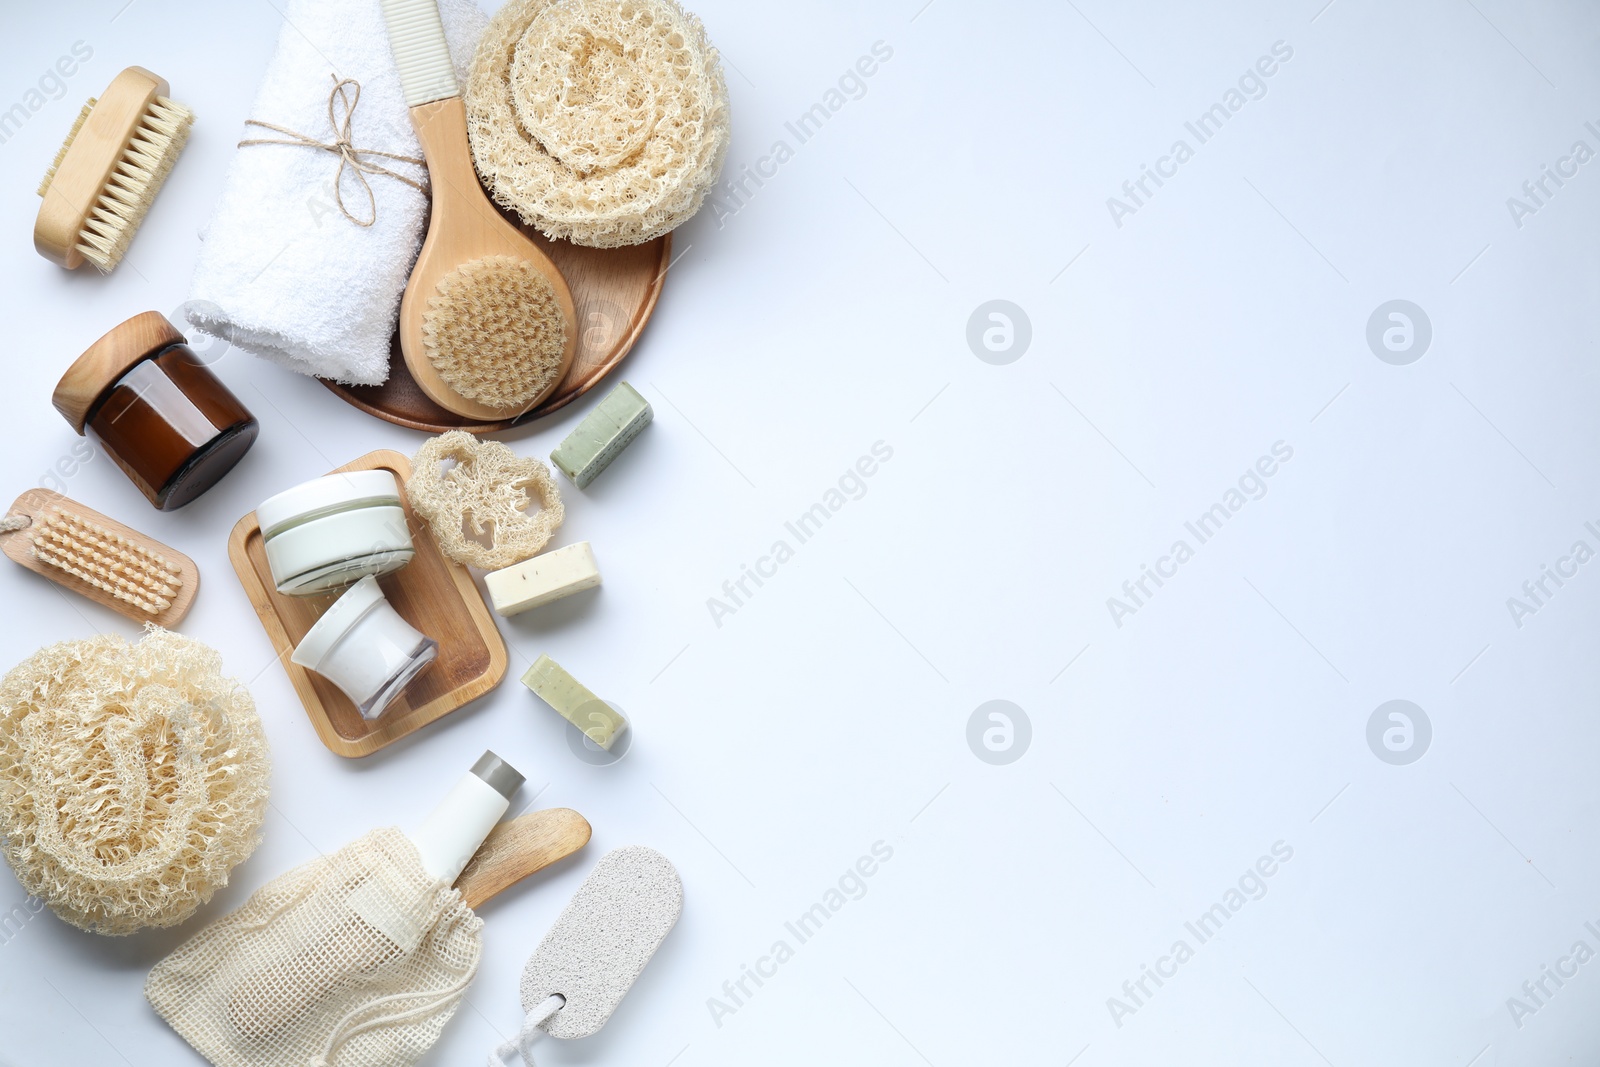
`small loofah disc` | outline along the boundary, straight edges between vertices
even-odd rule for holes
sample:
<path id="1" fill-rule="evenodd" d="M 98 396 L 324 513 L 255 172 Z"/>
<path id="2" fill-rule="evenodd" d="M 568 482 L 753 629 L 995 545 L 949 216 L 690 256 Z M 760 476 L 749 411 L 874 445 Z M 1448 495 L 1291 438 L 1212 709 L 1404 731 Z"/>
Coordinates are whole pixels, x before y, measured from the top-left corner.
<path id="1" fill-rule="evenodd" d="M 646 242 L 674 229 L 697 211 L 721 172 L 730 136 L 728 93 L 720 61 L 699 20 L 670 0 L 511 0 L 494 16 L 478 47 L 465 98 L 473 156 L 478 171 L 495 200 L 550 237 L 592 247 L 615 247 Z"/>
<path id="2" fill-rule="evenodd" d="M 536 458 L 519 456 L 501 442 L 481 440 L 464 431 L 453 431 L 426 441 L 413 460 L 413 475 L 405 486 L 413 510 L 427 521 L 442 551 L 458 563 L 495 571 L 533 557 L 544 547 L 564 518 L 564 508 L 550 470 Z M 536 496 L 540 509 L 531 515 L 526 511 Z"/>
<path id="3" fill-rule="evenodd" d="M 222 676 L 219 654 L 197 641 L 151 626 L 137 645 L 106 635 L 48 646 L 9 672 L 0 683 L 0 829 L 4 855 L 26 893 L 43 900 L 63 920 L 91 932 L 116 935 L 182 923 L 228 881 L 231 870 L 255 850 L 267 804 L 269 765 L 266 739 L 251 696 L 236 680 Z"/>
<path id="4" fill-rule="evenodd" d="M 524 409 L 555 384 L 563 370 L 567 324 L 552 284 L 529 261 L 503 255 L 476 259 L 458 267 L 440 280 L 423 319 L 422 335 L 426 355 L 443 380 L 460 395 L 493 408 Z"/>

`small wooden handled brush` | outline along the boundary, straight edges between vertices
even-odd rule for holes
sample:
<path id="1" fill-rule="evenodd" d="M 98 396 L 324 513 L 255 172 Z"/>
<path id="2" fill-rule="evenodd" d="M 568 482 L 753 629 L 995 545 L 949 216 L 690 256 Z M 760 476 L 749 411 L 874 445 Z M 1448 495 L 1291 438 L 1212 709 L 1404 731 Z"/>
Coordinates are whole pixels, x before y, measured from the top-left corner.
<path id="1" fill-rule="evenodd" d="M 62 586 L 138 622 L 151 622 L 171 630 L 186 616 L 199 586 L 199 570 L 189 557 L 60 494 L 41 488 L 23 493 L 0 521 L 0 551 L 16 562 Z"/>
<path id="2" fill-rule="evenodd" d="M 168 98 L 169 83 L 145 69 L 133 66 L 120 73 L 100 97 L 85 105 L 38 191 L 43 200 L 34 228 L 34 247 L 47 259 L 71 270 L 88 261 L 104 272 L 112 271 L 123 255 L 186 142 L 193 119 L 192 111 Z"/>

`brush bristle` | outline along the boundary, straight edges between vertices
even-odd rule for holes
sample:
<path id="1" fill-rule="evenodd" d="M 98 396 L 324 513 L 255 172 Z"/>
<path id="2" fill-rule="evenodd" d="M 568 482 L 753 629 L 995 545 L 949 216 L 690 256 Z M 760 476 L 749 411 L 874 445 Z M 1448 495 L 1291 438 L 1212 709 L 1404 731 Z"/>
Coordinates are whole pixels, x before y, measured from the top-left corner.
<path id="1" fill-rule="evenodd" d="M 492 408 L 520 410 L 544 393 L 561 373 L 568 325 L 552 285 L 529 261 L 501 254 L 470 261 L 441 278 L 423 316 L 422 334 L 425 353 L 443 381 L 461 396 Z"/>
<path id="2" fill-rule="evenodd" d="M 183 583 L 180 569 L 174 562 L 92 521 L 64 510 L 57 510 L 44 515 L 31 539 L 34 558 L 155 617 L 170 607 Z"/>
<path id="3" fill-rule="evenodd" d="M 148 109 L 91 208 L 78 238 L 78 250 L 102 272 L 110 272 L 120 261 L 187 140 L 194 117 L 189 109 L 167 98 L 156 97 Z"/>
<path id="4" fill-rule="evenodd" d="M 53 181 L 58 169 L 97 102 L 97 98 L 90 98 L 81 110 L 70 131 L 47 171 L 37 191 L 40 197 L 44 197 Z"/>

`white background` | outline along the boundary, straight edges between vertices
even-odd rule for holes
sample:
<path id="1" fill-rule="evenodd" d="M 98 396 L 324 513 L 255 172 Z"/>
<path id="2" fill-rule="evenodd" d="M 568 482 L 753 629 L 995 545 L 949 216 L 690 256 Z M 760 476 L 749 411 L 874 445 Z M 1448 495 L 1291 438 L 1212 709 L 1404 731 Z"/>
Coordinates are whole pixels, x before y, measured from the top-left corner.
<path id="1" fill-rule="evenodd" d="M 264 845 L 191 925 L 115 940 L 79 933 L 45 912 L 0 946 L 0 1063 L 199 1063 L 142 1000 L 142 976 L 164 953 L 275 875 L 385 823 L 410 824 L 489 745 L 527 772 L 537 806 L 574 806 L 596 829 L 587 851 L 486 907 L 485 967 L 429 1064 L 473 1064 L 516 1023 L 519 968 L 594 860 L 618 844 L 651 844 L 679 865 L 688 897 L 682 922 L 601 1036 L 541 1046 L 546 1063 L 1172 1064 L 1541 1064 L 1591 1061 L 1600 1045 L 1600 962 L 1589 962 L 1518 1028 L 1506 1002 L 1600 923 L 1595 643 L 1600 563 L 1588 564 L 1518 628 L 1505 602 L 1600 520 L 1594 367 L 1600 162 L 1589 163 L 1519 228 L 1506 201 L 1599 123 L 1600 10 L 1579 0 L 1308 0 L 1294 3 L 752 4 L 699 0 L 697 10 L 727 61 L 735 127 L 728 177 L 787 139 L 795 155 L 735 213 L 686 225 L 658 312 L 622 371 L 655 406 L 655 423 L 588 492 L 570 491 L 558 543 L 593 542 L 604 589 L 502 624 L 512 672 L 493 695 L 367 760 L 347 762 L 320 746 L 225 558 L 227 531 L 263 497 L 379 447 L 413 452 L 424 436 L 360 415 L 317 384 L 234 352 L 217 369 L 261 419 L 261 441 L 234 473 L 186 510 L 158 515 L 102 455 L 68 478 L 68 493 L 193 555 L 205 585 L 183 631 L 215 644 L 260 704 L 276 760 Z M 6 494 L 33 486 L 78 440 L 47 403 L 55 378 L 89 341 L 136 311 L 176 309 L 246 110 L 282 22 L 272 1 L 9 3 L 0 19 L 0 106 L 9 106 L 80 39 L 94 58 L 0 150 L 0 245 L 6 252 Z M 59 272 L 29 249 L 35 185 L 81 102 L 134 62 L 163 73 L 201 116 L 192 141 L 121 268 L 109 278 Z M 560 720 L 515 681 L 544 651 L 629 713 L 637 736 L 622 763 L 593 768 L 570 753 Z M 0 569 L 0 660 L 15 664 L 44 643 L 134 627 L 9 565 Z M 879 440 L 894 450 L 865 490 L 719 628 L 706 605 Z M 1136 613 L 1116 625 L 1106 604 L 1280 440 L 1294 457 Z M 1294 55 L 1142 208 L 1115 225 L 1105 200 L 1157 159 L 1278 40 Z M 1158 958 L 1280 840 L 1294 856 L 1135 1013 L 1114 1020 L 1107 1001 Z M 1387 699 L 1414 700 L 1434 727 L 1423 759 L 1394 767 L 1368 749 L 1366 720 Z M 1406 367 L 1379 361 L 1364 337 L 1373 309 L 1398 297 L 1425 309 L 1433 344 Z M 990 366 L 967 346 L 968 316 L 996 297 L 1026 309 L 1033 342 L 1017 362 Z M 965 737 L 975 707 L 1013 700 L 1032 720 L 1031 747 L 1007 767 L 980 762 Z M 894 855 L 807 945 L 784 930 L 880 840 Z M 784 130 L 879 40 L 894 54 L 807 144 Z M 782 938 L 796 954 L 733 1014 L 715 1018 L 708 1002 Z M 593 400 L 509 439 L 520 452 L 546 456 Z M 1 873 L 0 906 L 22 903 L 21 888 Z"/>

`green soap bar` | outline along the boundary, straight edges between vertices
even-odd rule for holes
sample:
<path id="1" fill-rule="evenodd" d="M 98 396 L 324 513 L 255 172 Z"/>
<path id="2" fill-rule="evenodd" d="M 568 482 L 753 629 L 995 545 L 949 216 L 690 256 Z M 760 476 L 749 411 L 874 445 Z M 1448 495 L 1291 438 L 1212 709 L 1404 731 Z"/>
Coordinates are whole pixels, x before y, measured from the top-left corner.
<path id="1" fill-rule="evenodd" d="M 580 489 L 585 488 L 615 459 L 652 419 L 653 412 L 648 402 L 624 380 L 602 400 L 561 443 L 551 455 L 552 462 Z"/>
<path id="2" fill-rule="evenodd" d="M 626 719 L 580 683 L 562 667 L 546 655 L 541 655 L 522 677 L 521 682 L 569 721 L 602 749 L 609 750 L 615 741 L 628 727 Z"/>

